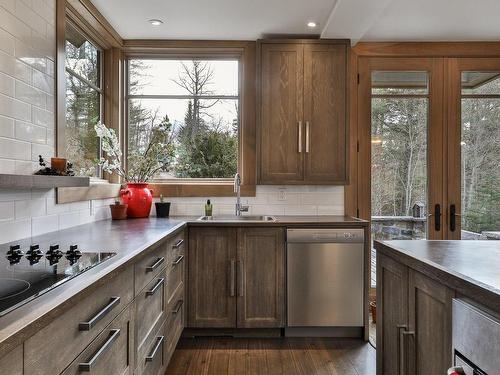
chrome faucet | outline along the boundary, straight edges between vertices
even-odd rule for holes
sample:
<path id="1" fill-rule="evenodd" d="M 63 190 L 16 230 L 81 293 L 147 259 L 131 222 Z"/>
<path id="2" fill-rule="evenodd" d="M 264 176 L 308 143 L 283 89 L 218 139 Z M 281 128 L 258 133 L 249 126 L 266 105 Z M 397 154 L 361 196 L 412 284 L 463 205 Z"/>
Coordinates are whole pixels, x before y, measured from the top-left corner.
<path id="1" fill-rule="evenodd" d="M 241 216 L 242 211 L 243 212 L 248 212 L 249 208 L 250 207 L 241 205 L 240 189 L 241 183 L 241 178 L 239 173 L 236 173 L 234 177 L 234 191 L 236 194 L 236 199 L 235 212 L 236 216 Z"/>

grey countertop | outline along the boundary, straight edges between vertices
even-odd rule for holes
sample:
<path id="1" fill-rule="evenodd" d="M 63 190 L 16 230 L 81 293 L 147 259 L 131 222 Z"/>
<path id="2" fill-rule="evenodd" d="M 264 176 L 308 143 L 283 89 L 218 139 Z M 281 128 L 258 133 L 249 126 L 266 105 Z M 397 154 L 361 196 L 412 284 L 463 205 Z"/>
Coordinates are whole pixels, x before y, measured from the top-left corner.
<path id="1" fill-rule="evenodd" d="M 375 247 L 377 251 L 389 256 L 411 267 L 421 271 L 456 290 L 460 293 L 484 303 L 496 311 L 500 312 L 500 241 L 424 241 L 395 240 L 391 241 L 375 242 Z"/>
<path id="2" fill-rule="evenodd" d="M 197 217 L 173 217 L 165 219 L 153 218 L 117 221 L 105 220 L 87 224 L 22 240 L 0 245 L 0 253 L 4 253 L 10 244 L 21 244 L 24 249 L 32 243 L 38 243 L 42 249 L 48 248 L 49 244 L 58 243 L 62 249 L 68 248 L 70 244 L 77 244 L 82 252 L 117 252 L 116 256 L 59 286 L 0 318 L 0 358 L 32 335 L 39 329 L 49 323 L 79 300 L 90 294 L 99 282 L 114 272 L 118 272 L 148 248 L 178 230 L 190 225 L 272 226 L 301 227 L 321 226 L 338 227 L 366 227 L 368 222 L 345 216 L 277 216 L 275 222 L 233 222 L 229 223 L 196 221 Z"/>

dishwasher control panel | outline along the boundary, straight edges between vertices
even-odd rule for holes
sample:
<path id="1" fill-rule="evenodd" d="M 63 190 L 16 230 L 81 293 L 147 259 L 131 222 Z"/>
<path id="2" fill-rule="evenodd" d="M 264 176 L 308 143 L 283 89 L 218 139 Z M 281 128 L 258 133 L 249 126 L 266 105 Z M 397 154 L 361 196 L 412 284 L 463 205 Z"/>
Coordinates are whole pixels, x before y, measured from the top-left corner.
<path id="1" fill-rule="evenodd" d="M 314 229 L 310 228 L 306 229 L 299 228 L 297 229 L 287 229 L 287 242 L 291 243 L 298 242 L 339 242 L 360 243 L 364 242 L 364 229 L 352 228 L 354 229 L 334 229 L 320 228 Z"/>

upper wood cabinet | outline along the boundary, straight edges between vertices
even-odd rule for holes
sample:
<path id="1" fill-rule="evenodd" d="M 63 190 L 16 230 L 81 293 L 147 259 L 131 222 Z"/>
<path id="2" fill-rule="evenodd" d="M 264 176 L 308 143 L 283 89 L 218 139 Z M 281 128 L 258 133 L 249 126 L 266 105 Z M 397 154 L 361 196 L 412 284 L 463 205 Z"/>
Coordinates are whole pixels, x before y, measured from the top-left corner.
<path id="1" fill-rule="evenodd" d="M 349 45 L 346 41 L 302 41 L 283 42 L 265 41 L 260 42 L 260 69 L 259 184 L 347 184 L 347 118 L 346 114 L 347 102 L 347 57 Z"/>

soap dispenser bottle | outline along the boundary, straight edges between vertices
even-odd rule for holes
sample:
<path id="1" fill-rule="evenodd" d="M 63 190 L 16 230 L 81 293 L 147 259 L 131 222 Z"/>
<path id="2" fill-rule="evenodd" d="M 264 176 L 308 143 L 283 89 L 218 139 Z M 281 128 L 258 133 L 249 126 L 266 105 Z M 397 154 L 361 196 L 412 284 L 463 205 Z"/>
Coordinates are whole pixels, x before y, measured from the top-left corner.
<path id="1" fill-rule="evenodd" d="M 211 203 L 210 199 L 208 199 L 205 205 L 205 216 L 212 217 L 213 207 Z"/>

